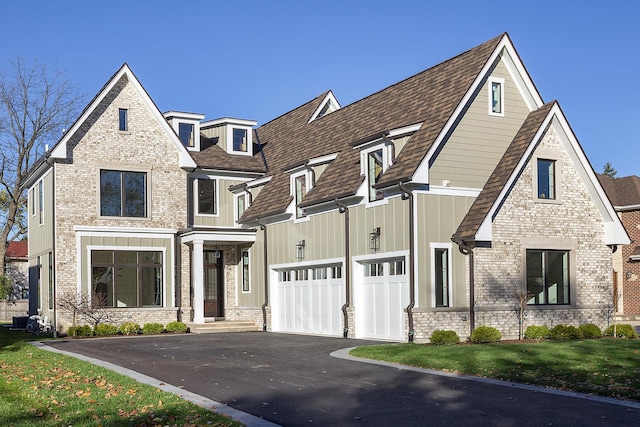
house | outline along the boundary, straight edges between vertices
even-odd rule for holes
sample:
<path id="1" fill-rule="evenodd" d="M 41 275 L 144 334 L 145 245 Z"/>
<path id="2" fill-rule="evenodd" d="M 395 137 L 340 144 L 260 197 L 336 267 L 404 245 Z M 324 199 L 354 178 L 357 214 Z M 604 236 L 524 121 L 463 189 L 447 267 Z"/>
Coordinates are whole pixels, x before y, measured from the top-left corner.
<path id="1" fill-rule="evenodd" d="M 61 329 L 69 325 L 69 314 L 55 304 L 59 294 L 86 293 L 124 319 L 141 323 L 181 320 L 196 326 L 215 321 L 251 320 L 261 330 L 402 341 L 426 341 L 434 329 L 452 329 L 465 338 L 476 325 L 496 326 L 506 337 L 518 335 L 514 294 L 528 294 L 528 320 L 531 324 L 586 323 L 606 324 L 603 308 L 612 289 L 610 269 L 613 249 L 630 241 L 557 102 L 544 103 L 507 34 L 503 34 L 468 51 L 344 107 L 330 90 L 259 127 L 255 121 L 233 118 L 206 120 L 203 114 L 170 111 L 162 115 L 129 67 L 125 63 L 98 93 L 69 130 L 35 166 L 23 185 L 29 192 L 29 239 L 31 278 L 39 292 L 31 294 Z"/>
<path id="2" fill-rule="evenodd" d="M 623 245 L 614 255 L 613 266 L 617 297 L 617 314 L 624 320 L 638 320 L 636 316 L 640 316 L 640 177 L 634 175 L 620 178 L 613 178 L 603 175 L 597 175 L 600 181 L 620 218 L 622 223 L 631 239 L 631 244 Z"/>
<path id="3" fill-rule="evenodd" d="M 5 259 L 5 271 L 7 276 L 12 280 L 13 286 L 13 294 L 8 301 L 0 301 L 0 320 L 9 321 L 15 316 L 24 316 L 28 311 L 29 288 L 28 275 L 28 245 L 27 241 L 13 241 L 8 243 Z"/>

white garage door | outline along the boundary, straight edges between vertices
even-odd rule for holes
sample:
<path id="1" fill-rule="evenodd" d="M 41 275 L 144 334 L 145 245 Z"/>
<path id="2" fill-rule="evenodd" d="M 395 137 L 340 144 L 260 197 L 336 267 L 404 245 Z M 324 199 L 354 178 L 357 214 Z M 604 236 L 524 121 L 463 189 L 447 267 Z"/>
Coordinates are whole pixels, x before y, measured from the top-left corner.
<path id="1" fill-rule="evenodd" d="M 405 310 L 409 302 L 409 289 L 404 260 L 386 260 L 384 261 L 367 262 L 362 264 L 364 272 L 356 294 L 356 333 L 358 337 L 365 338 L 397 340 L 405 340 L 405 323 L 406 315 Z"/>
<path id="2" fill-rule="evenodd" d="M 307 333 L 323 335 L 342 335 L 342 313 L 341 308 L 344 303 L 345 295 L 341 266 L 315 266 L 311 268 L 288 269 L 279 271 L 277 284 L 271 286 L 272 316 L 272 331 Z"/>

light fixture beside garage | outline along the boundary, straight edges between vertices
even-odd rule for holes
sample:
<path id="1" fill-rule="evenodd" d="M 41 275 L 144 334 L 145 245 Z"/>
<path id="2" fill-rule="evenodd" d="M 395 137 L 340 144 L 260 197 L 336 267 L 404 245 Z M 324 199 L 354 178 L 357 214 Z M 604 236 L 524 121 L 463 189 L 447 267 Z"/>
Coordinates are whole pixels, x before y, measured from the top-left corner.
<path id="1" fill-rule="evenodd" d="M 296 245 L 296 257 L 299 261 L 304 259 L 305 240 L 300 240 Z"/>
<path id="2" fill-rule="evenodd" d="M 379 251 L 380 247 L 380 227 L 375 227 L 369 234 L 369 248 L 372 253 L 375 253 Z"/>

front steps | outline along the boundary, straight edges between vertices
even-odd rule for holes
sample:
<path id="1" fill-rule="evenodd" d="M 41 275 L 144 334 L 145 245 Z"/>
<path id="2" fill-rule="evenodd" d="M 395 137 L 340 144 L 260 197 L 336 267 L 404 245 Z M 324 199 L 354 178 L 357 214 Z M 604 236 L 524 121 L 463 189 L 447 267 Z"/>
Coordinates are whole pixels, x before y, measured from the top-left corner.
<path id="1" fill-rule="evenodd" d="M 238 332 L 257 332 L 259 329 L 255 322 L 249 321 L 228 321 L 224 320 L 222 321 L 208 322 L 201 324 L 188 323 L 191 333 L 201 334 L 206 333 Z"/>

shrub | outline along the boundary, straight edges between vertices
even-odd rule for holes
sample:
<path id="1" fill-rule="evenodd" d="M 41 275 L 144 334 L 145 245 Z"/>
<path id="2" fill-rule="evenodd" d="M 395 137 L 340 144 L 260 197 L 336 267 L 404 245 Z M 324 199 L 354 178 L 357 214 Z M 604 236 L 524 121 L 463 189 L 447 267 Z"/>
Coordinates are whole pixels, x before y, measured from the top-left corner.
<path id="1" fill-rule="evenodd" d="M 538 326 L 531 325 L 527 327 L 526 332 L 525 330 L 524 338 L 528 339 L 541 340 L 548 339 L 550 336 L 550 330 L 546 325 Z"/>
<path id="2" fill-rule="evenodd" d="M 141 332 L 141 328 L 139 324 L 132 322 L 127 322 L 120 325 L 119 330 L 123 335 L 133 335 L 138 334 Z"/>
<path id="3" fill-rule="evenodd" d="M 488 343 L 499 342 L 501 339 L 501 334 L 496 328 L 487 326 L 480 326 L 473 330 L 470 338 L 473 343 Z"/>
<path id="4" fill-rule="evenodd" d="M 451 345 L 459 343 L 460 339 L 456 332 L 451 330 L 434 330 L 430 338 L 431 344 L 438 345 Z"/>
<path id="5" fill-rule="evenodd" d="M 597 325 L 593 324 L 582 324 L 578 326 L 578 330 L 580 337 L 588 339 L 598 338 L 602 336 L 602 331 Z"/>
<path id="6" fill-rule="evenodd" d="M 143 325 L 142 329 L 142 333 L 147 335 L 152 334 L 159 334 L 163 332 L 164 330 L 164 325 L 163 325 L 159 323 L 148 323 Z"/>
<path id="7" fill-rule="evenodd" d="M 91 327 L 88 325 L 81 325 L 83 326 L 69 327 L 68 331 L 68 335 L 71 336 L 79 336 L 84 337 L 93 336 L 93 332 Z"/>
<path id="8" fill-rule="evenodd" d="M 580 334 L 577 328 L 570 325 L 559 324 L 550 330 L 550 338 L 554 340 L 559 340 L 578 339 L 580 338 Z"/>
<path id="9" fill-rule="evenodd" d="M 617 324 L 616 329 L 616 337 L 633 338 L 637 338 L 637 334 L 635 330 L 632 325 L 628 324 Z M 606 336 L 613 336 L 614 325 L 611 325 L 605 329 L 604 334 Z"/>
<path id="10" fill-rule="evenodd" d="M 184 333 L 188 331 L 188 328 L 186 324 L 182 322 L 174 321 L 167 324 L 166 327 L 167 332 L 174 333 Z"/>
<path id="11" fill-rule="evenodd" d="M 95 326 L 94 330 L 94 334 L 97 336 L 108 336 L 115 335 L 118 333 L 118 329 L 116 326 L 108 324 L 99 324 Z"/>

